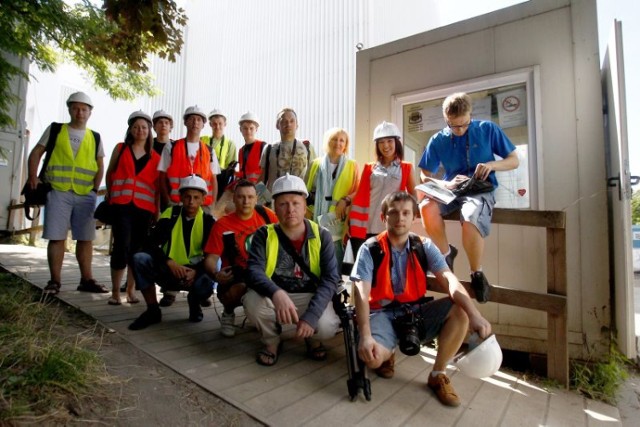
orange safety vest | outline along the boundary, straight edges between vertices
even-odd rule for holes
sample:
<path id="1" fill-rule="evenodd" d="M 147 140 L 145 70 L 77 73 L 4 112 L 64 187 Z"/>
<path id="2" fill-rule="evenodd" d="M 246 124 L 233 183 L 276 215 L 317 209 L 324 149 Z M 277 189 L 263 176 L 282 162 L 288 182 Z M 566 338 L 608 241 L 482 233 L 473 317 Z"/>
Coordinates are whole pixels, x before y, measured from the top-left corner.
<path id="1" fill-rule="evenodd" d="M 248 180 L 255 183 L 257 182 L 262 172 L 260 165 L 260 160 L 263 149 L 266 144 L 264 141 L 255 140 L 251 147 L 245 165 L 244 158 L 244 152 L 246 148 L 246 145 L 242 146 L 239 151 L 238 162 L 239 160 L 239 171 L 236 173 L 239 178 Z"/>
<path id="2" fill-rule="evenodd" d="M 110 203 L 117 204 L 128 204 L 132 202 L 136 206 L 155 214 L 157 210 L 156 200 L 157 180 L 159 173 L 157 169 L 160 157 L 153 149 L 150 153 L 150 158 L 143 169 L 137 175 L 135 169 L 135 162 L 130 149 L 123 143 L 119 143 L 118 163 L 109 178 L 111 182 L 110 187 Z"/>
<path id="3" fill-rule="evenodd" d="M 172 143 L 171 151 L 172 155 L 171 163 L 167 170 L 167 177 L 169 181 L 170 193 L 170 200 L 175 203 L 180 203 L 180 199 L 179 188 L 181 179 L 193 174 L 198 175 L 207 182 L 208 191 L 202 206 L 210 206 L 213 202 L 213 189 L 212 185 L 213 175 L 211 171 L 211 155 L 209 147 L 201 141 L 199 142 L 200 146 L 192 168 L 191 163 L 188 157 L 187 143 L 184 138 Z"/>
<path id="4" fill-rule="evenodd" d="M 349 233 L 351 237 L 365 239 L 368 232 L 367 228 L 369 217 L 370 195 L 370 179 L 373 169 L 376 163 L 367 163 L 364 167 L 357 192 L 352 202 L 351 210 L 349 216 Z M 409 177 L 412 167 L 411 163 L 402 161 L 400 165 L 402 175 L 400 187 L 397 191 L 406 191 Z"/>
<path id="5" fill-rule="evenodd" d="M 408 303 L 413 302 L 424 296 L 427 290 L 427 282 L 426 273 L 422 268 L 420 261 L 415 251 L 410 250 L 406 268 L 406 282 L 403 293 L 399 295 L 394 295 L 391 277 L 391 250 L 386 230 L 377 236 L 373 237 L 366 243 L 371 250 L 371 243 L 377 243 L 382 253 L 381 261 L 377 267 L 377 271 L 373 279 L 369 301 L 371 309 L 377 309 L 382 308 L 379 301 L 396 301 L 400 303 Z"/>

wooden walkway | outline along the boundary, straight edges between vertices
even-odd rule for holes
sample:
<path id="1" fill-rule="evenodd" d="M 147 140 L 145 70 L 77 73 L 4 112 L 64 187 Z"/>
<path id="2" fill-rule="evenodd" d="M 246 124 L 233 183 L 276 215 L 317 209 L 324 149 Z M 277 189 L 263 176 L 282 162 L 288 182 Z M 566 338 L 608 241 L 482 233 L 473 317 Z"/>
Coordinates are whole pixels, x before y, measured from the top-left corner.
<path id="1" fill-rule="evenodd" d="M 354 402 L 349 401 L 346 385 L 346 363 L 342 337 L 338 336 L 326 344 L 330 351 L 327 362 L 314 362 L 304 358 L 304 344 L 293 340 L 285 341 L 283 353 L 276 366 L 270 368 L 257 365 L 254 356 L 261 346 L 257 332 L 250 326 L 240 327 L 243 319 L 240 308 L 236 312 L 237 335 L 232 339 L 222 337 L 214 307 L 222 308 L 217 300 L 213 307 L 204 309 L 204 321 L 195 325 L 187 321 L 188 311 L 185 294 L 179 294 L 176 304 L 163 310 L 163 322 L 142 331 L 128 331 L 127 326 L 145 309 L 144 304 L 115 306 L 106 305 L 109 294 L 89 294 L 76 291 L 79 273 L 74 255 L 66 253 L 63 270 L 63 285 L 59 298 L 78 308 L 120 334 L 134 345 L 166 365 L 259 420 L 273 426 L 337 426 L 348 425 L 375 426 L 545 426 L 622 426 L 618 409 L 561 389 L 543 390 L 540 386 L 503 371 L 485 380 L 470 379 L 451 367 L 452 382 L 463 402 L 459 408 L 443 407 L 426 387 L 426 376 L 434 359 L 434 352 L 424 347 L 419 357 L 407 357 L 398 353 L 395 378 L 385 381 L 371 374 L 372 402 L 367 402 L 361 397 Z M 45 249 L 18 245 L 0 245 L 0 265 L 42 289 L 49 278 Z M 94 277 L 110 288 L 108 257 L 96 254 L 94 258 Z"/>

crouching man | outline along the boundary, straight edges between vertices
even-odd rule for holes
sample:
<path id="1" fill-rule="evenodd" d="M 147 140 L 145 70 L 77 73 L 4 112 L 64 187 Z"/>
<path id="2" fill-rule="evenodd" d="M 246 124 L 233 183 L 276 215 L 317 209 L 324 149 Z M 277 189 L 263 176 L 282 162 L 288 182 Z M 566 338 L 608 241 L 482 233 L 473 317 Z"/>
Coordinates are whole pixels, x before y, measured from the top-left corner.
<path id="1" fill-rule="evenodd" d="M 264 226 L 256 231 L 251 243 L 248 262 L 248 283 L 249 289 L 242 299 L 246 314 L 261 332 L 265 348 L 258 353 L 256 360 L 259 365 L 272 366 L 277 362 L 281 349 L 281 325 L 296 324 L 296 336 L 305 339 L 307 346 L 307 356 L 314 360 L 325 360 L 328 354 L 321 341 L 334 337 L 339 327 L 339 319 L 330 303 L 336 292 L 339 279 L 332 238 L 329 232 L 315 223 L 305 219 L 307 190 L 302 178 L 287 174 L 273 182 L 272 194 L 275 212 L 280 223 Z"/>
<path id="2" fill-rule="evenodd" d="M 208 190 L 206 180 L 194 175 L 182 179 L 179 188 L 181 205 L 170 207 L 162 214 L 152 234 L 150 247 L 147 252 L 137 252 L 133 258 L 133 273 L 136 283 L 136 288 L 141 291 L 148 308 L 129 326 L 129 330 L 139 330 L 161 321 L 162 315 L 156 294 L 155 283 L 159 284 L 163 289 L 176 291 L 183 290 L 189 291 L 188 297 L 189 307 L 189 321 L 200 322 L 203 316 L 200 306 L 212 295 L 212 279 L 205 273 L 203 247 L 208 238 L 215 220 L 211 215 L 204 213 L 201 206 Z"/>
<path id="3" fill-rule="evenodd" d="M 448 267 L 442 254 L 430 240 L 425 241 L 409 231 L 419 209 L 414 198 L 406 192 L 394 192 L 385 197 L 382 203 L 382 216 L 387 230 L 369 239 L 359 249 L 351 278 L 355 283 L 355 307 L 360 339 L 358 346 L 359 357 L 382 378 L 391 378 L 394 373 L 394 350 L 406 329 L 395 321 L 409 310 L 418 314 L 414 319 L 421 324 L 417 325 L 422 344 L 438 336 L 438 353 L 427 383 L 443 405 L 458 406 L 460 401 L 446 374 L 446 366 L 459 349 L 469 328 L 484 338 L 491 334 L 491 325 L 478 311 L 465 289 Z M 419 301 L 427 291 L 426 271 L 431 271 L 448 297 L 426 302 Z"/>

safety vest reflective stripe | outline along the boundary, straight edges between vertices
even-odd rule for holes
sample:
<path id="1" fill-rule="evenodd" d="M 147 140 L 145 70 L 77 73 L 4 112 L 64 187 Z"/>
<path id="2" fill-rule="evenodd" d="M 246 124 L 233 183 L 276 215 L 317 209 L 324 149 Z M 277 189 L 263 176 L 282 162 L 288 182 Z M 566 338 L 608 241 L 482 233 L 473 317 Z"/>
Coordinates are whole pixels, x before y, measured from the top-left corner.
<path id="1" fill-rule="evenodd" d="M 213 202 L 213 188 L 212 183 L 213 179 L 213 175 L 211 171 L 211 154 L 208 147 L 204 142 L 200 141 L 200 146 L 192 167 L 191 163 L 188 157 L 187 146 L 187 141 L 183 138 L 172 143 L 172 156 L 171 163 L 167 169 L 167 173 L 170 189 L 170 200 L 175 203 L 180 203 L 180 196 L 179 191 L 180 179 L 188 176 L 192 174 L 198 175 L 204 179 L 208 186 L 208 193 L 204 198 L 203 206 L 210 206 Z"/>
<path id="2" fill-rule="evenodd" d="M 349 219 L 350 224 L 349 233 L 350 237 L 365 239 L 368 232 L 369 212 L 371 187 L 370 189 L 372 171 L 376 163 L 367 163 L 364 167 L 358 189 L 352 203 Z M 402 161 L 400 164 L 402 176 L 400 186 L 397 191 L 406 191 L 407 187 L 408 179 L 412 169 L 411 163 Z"/>
<path id="3" fill-rule="evenodd" d="M 314 237 L 306 241 L 308 250 L 309 266 L 311 271 L 316 277 L 320 277 L 320 259 L 321 241 L 319 227 L 315 222 L 306 220 L 305 223 L 309 224 L 312 230 Z M 275 271 L 278 256 L 279 246 L 279 241 L 277 233 L 274 228 L 275 224 L 269 224 L 267 227 L 266 254 L 266 258 L 265 273 L 270 279 Z"/>
<path id="4" fill-rule="evenodd" d="M 188 254 L 184 242 L 182 214 L 180 214 L 172 230 L 170 244 L 168 242 L 163 246 L 163 250 L 167 256 L 180 265 L 195 265 L 203 259 L 203 250 L 204 230 L 203 209 L 199 208 L 194 221 L 190 237 L 190 245 Z M 161 218 L 170 218 L 172 207 L 164 212 Z"/>
<path id="5" fill-rule="evenodd" d="M 46 180 L 51 183 L 53 188 L 59 191 L 67 191 L 71 190 L 78 195 L 85 195 L 90 193 L 93 188 L 95 176 L 98 170 L 98 166 L 96 156 L 96 146 L 97 142 L 92 131 L 87 128 L 84 135 L 77 152 L 74 157 L 71 145 L 67 124 L 63 124 L 56 140 L 47 168 L 45 172 Z"/>
<path id="6" fill-rule="evenodd" d="M 116 169 L 107 177 L 110 181 L 110 199 L 113 204 L 125 204 L 132 203 L 137 207 L 153 213 L 157 212 L 156 195 L 156 186 L 159 173 L 156 168 L 161 157 L 154 151 L 150 152 L 150 157 L 143 169 L 136 174 L 135 163 L 131 151 L 121 143 L 119 143 L 120 150 L 126 149 L 120 156 Z"/>
<path id="7" fill-rule="evenodd" d="M 409 253 L 412 258 L 407 260 L 406 271 L 406 283 L 402 294 L 396 295 L 394 294 L 391 276 L 391 266 L 390 262 L 391 254 L 391 249 L 389 245 L 387 230 L 375 237 L 377 238 L 383 257 L 377 269 L 376 277 L 373 278 L 369 302 L 372 309 L 376 309 L 381 308 L 380 302 L 384 300 L 389 301 L 397 301 L 401 303 L 413 302 L 424 296 L 427 290 L 427 285 L 426 272 L 423 271 L 416 253 L 412 250 Z"/>

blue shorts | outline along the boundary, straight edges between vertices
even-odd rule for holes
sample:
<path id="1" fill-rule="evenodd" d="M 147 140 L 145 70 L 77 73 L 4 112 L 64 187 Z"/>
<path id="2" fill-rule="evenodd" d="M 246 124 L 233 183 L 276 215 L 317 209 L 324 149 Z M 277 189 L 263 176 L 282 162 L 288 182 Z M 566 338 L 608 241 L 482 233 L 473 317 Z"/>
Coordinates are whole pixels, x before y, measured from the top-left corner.
<path id="1" fill-rule="evenodd" d="M 47 201 L 45 207 L 43 238 L 49 240 L 58 241 L 67 239 L 68 231 L 70 228 L 72 232 L 72 239 L 79 241 L 91 241 L 95 239 L 95 220 L 93 216 L 96 206 L 96 193 L 92 191 L 86 195 L 79 195 L 71 191 L 63 191 L 51 190 L 47 195 Z"/>
<path id="2" fill-rule="evenodd" d="M 447 205 L 443 204 L 439 204 L 441 215 L 445 216 L 450 213 L 460 210 L 460 219 L 461 223 L 465 221 L 474 224 L 483 238 L 489 235 L 491 227 L 491 220 L 495 201 L 494 192 L 481 193 L 457 198 Z"/>
<path id="3" fill-rule="evenodd" d="M 393 326 L 393 320 L 397 317 L 404 315 L 404 310 L 396 308 L 397 309 L 384 309 L 372 312 L 370 315 L 370 325 L 372 336 L 374 340 L 389 350 L 393 350 L 398 345 L 398 338 L 395 330 Z M 421 311 L 425 326 L 426 336 L 425 343 L 438 336 L 446 321 L 449 312 L 453 306 L 453 302 L 450 298 L 447 297 L 429 301 Z"/>

